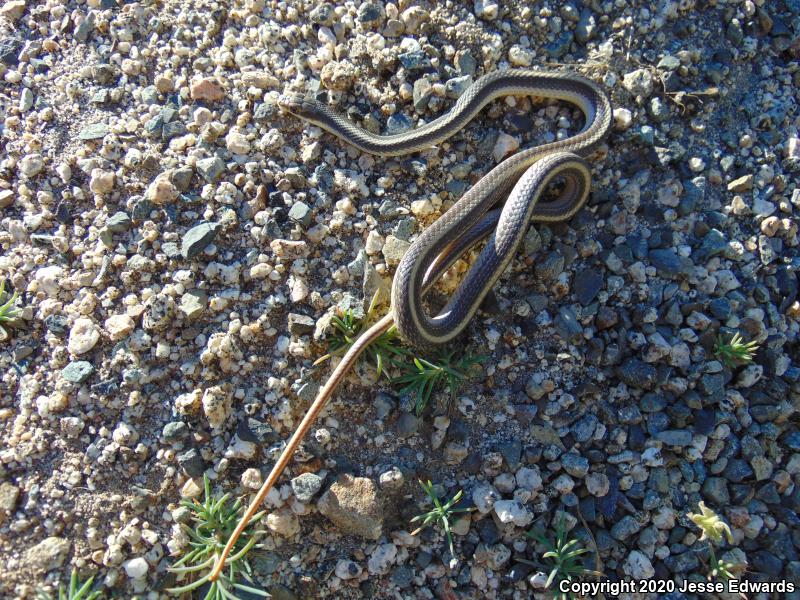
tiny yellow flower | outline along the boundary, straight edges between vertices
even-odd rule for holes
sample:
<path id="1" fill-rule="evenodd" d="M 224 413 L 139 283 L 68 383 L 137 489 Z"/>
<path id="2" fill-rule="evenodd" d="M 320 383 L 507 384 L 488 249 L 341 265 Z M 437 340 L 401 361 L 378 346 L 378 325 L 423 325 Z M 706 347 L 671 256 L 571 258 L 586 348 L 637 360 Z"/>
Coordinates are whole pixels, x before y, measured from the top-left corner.
<path id="1" fill-rule="evenodd" d="M 700 501 L 699 506 L 701 513 L 689 513 L 687 516 L 703 531 L 700 540 L 708 539 L 715 543 L 720 544 L 723 533 L 730 544 L 734 542 L 730 527 L 712 510 L 705 506 L 704 502 Z"/>

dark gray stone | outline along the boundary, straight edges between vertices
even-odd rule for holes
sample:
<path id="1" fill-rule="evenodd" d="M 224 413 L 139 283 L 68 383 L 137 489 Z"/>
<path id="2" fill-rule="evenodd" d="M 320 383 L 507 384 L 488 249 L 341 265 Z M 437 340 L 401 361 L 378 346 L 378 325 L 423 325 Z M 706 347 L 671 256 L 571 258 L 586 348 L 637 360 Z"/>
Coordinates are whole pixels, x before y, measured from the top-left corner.
<path id="1" fill-rule="evenodd" d="M 92 95 L 91 103 L 101 105 L 107 103 L 111 99 L 111 95 L 109 89 L 100 89 Z"/>
<path id="2" fill-rule="evenodd" d="M 567 453 L 561 456 L 561 461 L 563 469 L 570 475 L 579 478 L 584 478 L 587 474 L 589 470 L 589 462 L 587 458 L 575 453 Z"/>
<path id="3" fill-rule="evenodd" d="M 380 5 L 369 3 L 362 3 L 359 7 L 357 14 L 358 21 L 364 25 L 374 28 L 378 26 L 383 20 L 385 16 L 385 13 Z"/>
<path id="4" fill-rule="evenodd" d="M 664 559 L 665 566 L 673 573 L 684 573 L 691 572 L 698 568 L 699 564 L 698 558 L 695 552 L 691 551 L 687 551 L 680 554 L 673 554 Z"/>
<path id="5" fill-rule="evenodd" d="M 263 124 L 267 122 L 278 114 L 278 109 L 277 105 L 271 102 L 263 102 L 256 105 L 253 116 L 254 120 L 259 123 Z"/>
<path id="6" fill-rule="evenodd" d="M 522 444 L 519 440 L 515 439 L 508 442 L 502 443 L 498 445 L 498 450 L 505 460 L 509 468 L 514 471 L 519 467 L 521 459 L 522 449 Z"/>
<path id="7" fill-rule="evenodd" d="M 658 275 L 666 278 L 673 279 L 684 277 L 688 275 L 693 265 L 690 259 L 678 256 L 672 249 L 665 248 L 663 249 L 654 249 L 649 251 L 648 255 L 650 263 L 656 268 Z"/>
<path id="8" fill-rule="evenodd" d="M 296 497 L 301 503 L 309 503 L 322 487 L 324 481 L 320 476 L 313 473 L 304 473 L 291 480 L 291 486 Z"/>
<path id="9" fill-rule="evenodd" d="M 481 541 L 490 546 L 499 542 L 502 536 L 498 530 L 496 525 L 492 519 L 482 519 L 479 523 L 477 529 Z"/>
<path id="10" fill-rule="evenodd" d="M 653 490 L 661 494 L 667 494 L 670 490 L 670 484 L 669 477 L 666 470 L 662 466 L 651 470 L 650 476 L 648 482 L 648 486 Z"/>
<path id="11" fill-rule="evenodd" d="M 583 306 L 588 306 L 597 296 L 603 285 L 603 277 L 602 272 L 597 269 L 588 268 L 576 273 L 573 284 L 573 288 L 579 303 Z"/>
<path id="12" fill-rule="evenodd" d="M 618 541 L 624 541 L 637 533 L 641 530 L 641 525 L 632 515 L 626 515 L 614 524 L 611 529 L 611 536 Z"/>
<path id="13" fill-rule="evenodd" d="M 785 434 L 781 439 L 782 444 L 786 446 L 789 449 L 795 452 L 800 452 L 800 431 L 790 431 Z"/>
<path id="14" fill-rule="evenodd" d="M 73 35 L 74 39 L 79 42 L 85 42 L 93 30 L 95 25 L 95 12 L 90 10 L 86 16 L 78 25 L 75 29 Z"/>
<path id="15" fill-rule="evenodd" d="M 421 50 L 415 50 L 399 54 L 398 59 L 403 67 L 411 74 L 420 73 L 434 70 L 430 58 Z"/>
<path id="16" fill-rule="evenodd" d="M 86 141 L 100 139 L 104 138 L 110 131 L 109 126 L 101 122 L 84 127 L 78 134 L 79 139 Z"/>
<path id="17" fill-rule="evenodd" d="M 185 192 L 189 189 L 193 175 L 193 169 L 186 167 L 175 170 L 171 175 L 171 181 L 180 192 Z"/>
<path id="18" fill-rule="evenodd" d="M 154 206 L 151 201 L 141 197 L 139 197 L 133 201 L 133 207 L 131 215 L 134 221 L 139 222 L 149 219 L 150 215 L 154 208 Z"/>
<path id="19" fill-rule="evenodd" d="M 457 179 L 453 179 L 445 185 L 445 190 L 448 192 L 456 199 L 460 198 L 464 193 L 469 185 L 465 181 Z"/>
<path id="20" fill-rule="evenodd" d="M 716 413 L 712 410 L 699 410 L 694 413 L 694 428 L 696 433 L 703 435 L 709 435 L 713 430 L 716 425 Z"/>
<path id="21" fill-rule="evenodd" d="M 412 95 L 414 107 L 418 112 L 424 111 L 427 107 L 430 100 L 433 95 L 433 87 L 430 79 L 426 76 L 418 79 L 414 82 Z"/>
<path id="22" fill-rule="evenodd" d="M 707 373 L 700 377 L 699 384 L 700 390 L 706 395 L 710 396 L 722 390 L 725 384 L 725 377 L 724 373 Z"/>
<path id="23" fill-rule="evenodd" d="M 783 561 L 771 553 L 765 550 L 760 550 L 753 553 L 748 553 L 748 557 L 751 561 L 752 566 L 754 571 L 764 574 L 776 579 L 780 577 L 783 569 Z"/>
<path id="24" fill-rule="evenodd" d="M 596 18 L 590 9 L 585 9 L 580 13 L 580 18 L 575 29 L 575 38 L 578 43 L 584 45 L 595 36 L 596 28 Z"/>
<path id="25" fill-rule="evenodd" d="M 573 343 L 578 341 L 582 338 L 583 330 L 573 309 L 568 306 L 562 306 L 559 311 L 553 324 L 558 334 L 565 340 Z"/>
<path id="26" fill-rule="evenodd" d="M 23 40 L 15 37 L 5 37 L 0 40 L 0 61 L 4 64 L 12 67 L 18 64 L 18 56 L 23 45 Z"/>
<path id="27" fill-rule="evenodd" d="M 750 465 L 745 460 L 739 459 L 730 459 L 727 464 L 723 472 L 723 474 L 728 481 L 735 483 L 740 483 L 746 479 L 749 479 L 753 477 L 753 471 Z"/>
<path id="28" fill-rule="evenodd" d="M 288 318 L 288 328 L 290 333 L 297 336 L 308 335 L 314 332 L 316 324 L 315 320 L 310 316 L 294 313 L 289 313 Z"/>
<path id="29" fill-rule="evenodd" d="M 311 225 L 312 219 L 312 209 L 302 201 L 297 201 L 292 206 L 289 211 L 288 215 L 290 219 L 300 224 L 302 227 L 307 228 Z"/>
<path id="30" fill-rule="evenodd" d="M 403 413 L 398 419 L 396 424 L 398 437 L 405 438 L 410 437 L 418 432 L 420 425 L 420 420 L 410 413 Z"/>
<path id="31" fill-rule="evenodd" d="M 477 60 L 468 52 L 464 52 L 457 57 L 457 64 L 458 68 L 462 75 L 474 75 L 477 68 Z"/>
<path id="32" fill-rule="evenodd" d="M 721 321 L 726 321 L 732 314 L 732 307 L 730 301 L 725 297 L 713 299 L 709 304 L 709 311 L 712 315 L 712 316 Z"/>
<path id="33" fill-rule="evenodd" d="M 657 439 L 663 443 L 670 446 L 678 446 L 682 447 L 691 445 L 692 441 L 692 433 L 687 430 L 667 430 L 659 432 L 656 436 Z"/>
<path id="34" fill-rule="evenodd" d="M 163 141 L 167 142 L 174 138 L 184 135 L 188 132 L 186 125 L 179 121 L 174 121 L 176 122 L 165 123 L 161 129 L 161 136 Z"/>
<path id="35" fill-rule="evenodd" d="M 693 254 L 694 261 L 703 262 L 725 251 L 728 245 L 728 241 L 722 232 L 716 229 L 711 229 L 704 237 L 701 245 Z"/>
<path id="36" fill-rule="evenodd" d="M 196 166 L 199 173 L 207 182 L 212 183 L 216 181 L 225 169 L 225 162 L 220 158 L 215 156 L 215 157 L 206 158 L 197 161 Z"/>
<path id="37" fill-rule="evenodd" d="M 111 232 L 118 233 L 126 231 L 130 228 L 132 221 L 129 215 L 122 211 L 118 211 L 107 220 L 106 226 Z"/>
<path id="38" fill-rule="evenodd" d="M 727 485 L 726 479 L 721 477 L 709 477 L 703 482 L 702 491 L 703 496 L 712 502 L 717 506 L 727 506 L 730 502 L 730 496 Z"/>
<path id="39" fill-rule="evenodd" d="M 388 118 L 386 128 L 386 135 L 395 135 L 410 130 L 413 126 L 413 122 L 406 116 L 402 114 L 394 114 Z"/>
<path id="40" fill-rule="evenodd" d="M 333 7 L 330 3 L 317 4 L 308 16 L 312 22 L 320 25 L 329 26 L 333 25 L 336 15 Z"/>
<path id="41" fill-rule="evenodd" d="M 45 318 L 44 322 L 49 332 L 56 335 L 60 335 L 65 333 L 69 325 L 69 322 L 66 316 L 57 314 L 53 314 Z"/>
<path id="42" fill-rule="evenodd" d="M 277 584 L 269 587 L 268 592 L 271 600 L 298 600 L 297 596 L 290 589 L 283 585 Z M 240 594 L 237 590 L 237 595 Z"/>
<path id="43" fill-rule="evenodd" d="M 591 439 L 596 429 L 598 423 L 598 419 L 593 413 L 588 413 L 574 423 L 571 427 L 571 432 L 576 441 L 580 443 L 585 443 Z"/>
<path id="44" fill-rule="evenodd" d="M 175 421 L 166 424 L 162 431 L 162 437 L 168 442 L 177 442 L 188 433 L 188 428 L 187 424 L 181 421 Z"/>
<path id="45" fill-rule="evenodd" d="M 416 227 L 416 220 L 412 217 L 406 217 L 398 220 L 394 230 L 393 231 L 393 235 L 399 239 L 406 241 L 410 241 L 410 238 Z"/>
<path id="46" fill-rule="evenodd" d="M 564 255 L 556 251 L 552 251 L 545 255 L 535 266 L 535 272 L 537 277 L 545 281 L 549 281 L 554 279 L 563 272 L 565 263 Z"/>
<path id="47" fill-rule="evenodd" d="M 620 424 L 625 425 L 631 425 L 641 423 L 642 419 L 643 419 L 642 414 L 638 406 L 634 405 L 627 405 L 619 408 L 617 417 Z"/>
<path id="48" fill-rule="evenodd" d="M 561 33 L 554 41 L 545 45 L 545 51 L 551 58 L 560 58 L 568 53 L 573 40 L 573 32 L 566 30 Z"/>
<path id="49" fill-rule="evenodd" d="M 630 359 L 617 369 L 617 374 L 626 384 L 635 388 L 644 389 L 652 389 L 657 381 L 657 371 L 655 367 L 638 359 Z"/>
<path id="50" fill-rule="evenodd" d="M 761 487 L 755 494 L 755 498 L 767 504 L 776 505 L 781 502 L 781 497 L 778 493 L 776 485 L 774 482 L 770 481 Z M 744 484 L 732 484 L 732 488 L 741 493 L 743 498 L 749 498 L 752 494 L 752 486 Z M 740 504 L 744 504 L 744 502 L 737 502 Z M 736 500 L 735 496 L 733 499 Z"/>
<path id="51" fill-rule="evenodd" d="M 405 565 L 400 565 L 394 569 L 390 577 L 391 582 L 398 586 L 399 588 L 404 589 L 410 586 L 413 581 L 414 573 L 412 569 Z"/>
<path id="52" fill-rule="evenodd" d="M 61 372 L 63 378 L 72 383 L 82 383 L 88 379 L 93 374 L 95 370 L 92 364 L 87 361 L 81 360 L 70 362 Z"/>
<path id="53" fill-rule="evenodd" d="M 394 398 L 385 392 L 379 392 L 375 398 L 376 416 L 380 419 L 385 419 L 396 407 L 396 402 Z"/>
<path id="54" fill-rule="evenodd" d="M 662 394 L 654 393 L 647 393 L 641 398 L 640 406 L 642 411 L 648 413 L 653 413 L 665 410 L 667 406 L 667 400 Z"/>
<path id="55" fill-rule="evenodd" d="M 181 254 L 184 258 L 189 259 L 193 258 L 203 252 L 206 248 L 216 236 L 219 227 L 218 223 L 203 222 L 187 231 L 182 237 Z"/>
<path id="56" fill-rule="evenodd" d="M 237 426 L 237 434 L 240 439 L 247 442 L 251 442 L 260 445 L 267 445 L 277 441 L 278 436 L 270 425 L 262 422 L 252 417 L 250 417 L 245 420 L 241 420 Z"/>
<path id="57" fill-rule="evenodd" d="M 610 328 L 617 324 L 619 320 L 619 316 L 616 310 L 611 307 L 605 306 L 600 306 L 595 319 L 595 324 L 599 332 Z"/>
<path id="58" fill-rule="evenodd" d="M 177 461 L 188 477 L 194 478 L 202 476 L 205 470 L 205 462 L 197 449 L 192 448 L 181 454 L 177 455 Z"/>

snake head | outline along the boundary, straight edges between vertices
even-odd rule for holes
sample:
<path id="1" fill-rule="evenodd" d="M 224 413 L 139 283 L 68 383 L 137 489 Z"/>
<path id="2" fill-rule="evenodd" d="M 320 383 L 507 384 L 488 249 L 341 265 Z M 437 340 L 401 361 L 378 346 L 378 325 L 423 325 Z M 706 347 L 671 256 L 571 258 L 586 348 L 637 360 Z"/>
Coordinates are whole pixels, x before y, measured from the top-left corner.
<path id="1" fill-rule="evenodd" d="M 312 95 L 296 92 L 293 92 L 281 95 L 277 102 L 278 106 L 290 113 L 301 118 L 308 118 L 313 112 L 316 101 Z"/>

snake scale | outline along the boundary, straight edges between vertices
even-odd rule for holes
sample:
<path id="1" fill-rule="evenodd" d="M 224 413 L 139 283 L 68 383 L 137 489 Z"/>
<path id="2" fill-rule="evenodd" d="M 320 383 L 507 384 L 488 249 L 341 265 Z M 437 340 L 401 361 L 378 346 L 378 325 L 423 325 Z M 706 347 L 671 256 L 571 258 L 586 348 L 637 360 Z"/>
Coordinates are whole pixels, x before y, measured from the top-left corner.
<path id="1" fill-rule="evenodd" d="M 561 100 L 577 106 L 586 117 L 581 131 L 569 137 L 517 152 L 494 167 L 437 220 L 417 237 L 400 261 L 393 279 L 390 311 L 355 341 L 319 392 L 217 560 L 211 579 L 216 580 L 239 536 L 289 462 L 293 454 L 342 379 L 354 365 L 362 352 L 394 323 L 402 340 L 416 348 L 428 348 L 449 342 L 463 331 L 487 294 L 513 258 L 531 222 L 559 222 L 569 219 L 584 206 L 591 187 L 590 169 L 585 159 L 603 143 L 611 126 L 612 114 L 610 102 L 604 91 L 592 81 L 571 73 L 513 69 L 483 75 L 464 92 L 449 112 L 409 132 L 383 136 L 367 132 L 310 95 L 294 94 L 282 97 L 278 104 L 286 111 L 320 127 L 365 152 L 382 156 L 404 155 L 434 146 L 463 129 L 485 105 L 502 96 L 532 96 Z M 423 307 L 424 295 L 436 281 L 467 250 L 484 239 L 486 244 L 460 285 L 441 311 L 432 316 Z M 539 202 L 549 185 L 556 182 L 563 183 L 558 198 Z"/>

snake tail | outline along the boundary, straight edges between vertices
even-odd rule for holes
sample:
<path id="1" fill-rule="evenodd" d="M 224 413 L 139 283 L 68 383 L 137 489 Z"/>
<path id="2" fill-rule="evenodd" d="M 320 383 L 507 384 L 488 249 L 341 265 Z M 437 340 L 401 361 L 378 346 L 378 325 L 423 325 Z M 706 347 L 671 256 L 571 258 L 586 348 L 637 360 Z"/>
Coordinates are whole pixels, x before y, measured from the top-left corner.
<path id="1" fill-rule="evenodd" d="M 324 408 L 338 386 L 366 348 L 390 328 L 393 323 L 393 317 L 391 312 L 379 320 L 360 336 L 343 357 L 313 402 L 277 460 L 270 473 L 245 512 L 218 559 L 210 576 L 210 581 L 216 581 L 225 565 L 226 561 L 238 539 L 254 515 L 289 463 L 297 448 Z"/>

